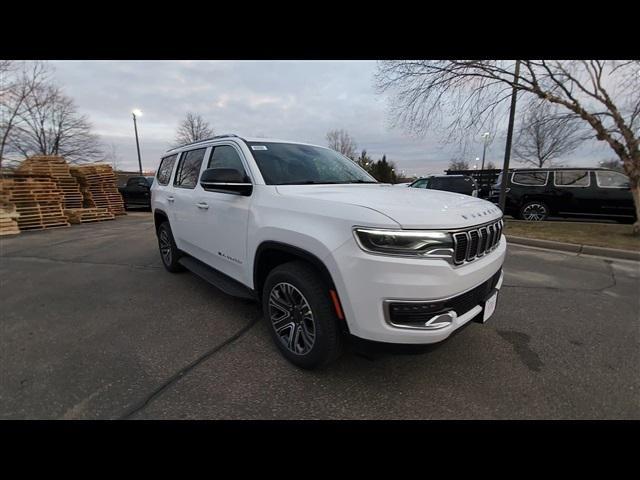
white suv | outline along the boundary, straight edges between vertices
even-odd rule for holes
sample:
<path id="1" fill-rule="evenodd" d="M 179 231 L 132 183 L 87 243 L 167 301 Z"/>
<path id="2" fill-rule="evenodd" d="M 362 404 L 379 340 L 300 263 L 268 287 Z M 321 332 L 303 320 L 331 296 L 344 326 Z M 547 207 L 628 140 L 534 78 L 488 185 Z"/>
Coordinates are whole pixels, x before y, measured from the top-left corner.
<path id="1" fill-rule="evenodd" d="M 160 163 L 152 189 L 152 205 L 162 261 L 171 273 L 187 268 L 230 294 L 259 300 L 274 340 L 284 356 L 299 367 L 312 368 L 328 363 L 339 355 L 345 333 L 371 341 L 411 344 L 438 343 L 470 320 L 483 322 L 493 313 L 502 280 L 502 266 L 506 252 L 501 211 L 491 203 L 469 196 L 435 190 L 391 188 L 388 184 L 379 183 L 351 160 L 330 149 L 314 145 L 276 140 L 222 135 L 168 151 Z"/>

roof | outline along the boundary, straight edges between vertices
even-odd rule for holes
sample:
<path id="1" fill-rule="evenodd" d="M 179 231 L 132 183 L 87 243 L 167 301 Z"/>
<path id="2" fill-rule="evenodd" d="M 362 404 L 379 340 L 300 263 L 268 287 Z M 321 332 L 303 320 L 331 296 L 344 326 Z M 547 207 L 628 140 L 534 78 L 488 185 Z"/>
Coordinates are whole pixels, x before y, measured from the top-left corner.
<path id="1" fill-rule="evenodd" d="M 199 146 L 205 146 L 209 144 L 220 140 L 229 138 L 230 139 L 235 138 L 246 142 L 257 143 L 263 142 L 266 143 L 285 143 L 302 145 L 306 145 L 323 148 L 328 148 L 323 146 L 304 142 L 299 142 L 295 141 L 271 138 L 253 137 L 241 137 L 235 134 L 222 134 L 224 135 L 219 135 L 198 141 L 171 148 L 166 153 L 175 151 L 179 151 L 188 147 Z"/>

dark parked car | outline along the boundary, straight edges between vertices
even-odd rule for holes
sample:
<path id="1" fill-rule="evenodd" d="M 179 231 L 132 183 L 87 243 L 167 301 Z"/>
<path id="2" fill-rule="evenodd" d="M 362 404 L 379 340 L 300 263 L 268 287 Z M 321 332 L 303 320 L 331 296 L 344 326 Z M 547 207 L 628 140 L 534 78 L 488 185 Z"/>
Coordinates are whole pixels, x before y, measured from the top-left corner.
<path id="1" fill-rule="evenodd" d="M 420 179 L 419 179 L 410 184 L 409 187 L 414 188 L 421 188 L 447 191 L 464 194 L 476 197 L 478 196 L 478 190 L 476 182 L 472 177 L 465 175 L 431 175 Z"/>
<path id="2" fill-rule="evenodd" d="M 126 208 L 137 207 L 151 208 L 151 201 L 150 188 L 153 183 L 154 177 L 152 176 L 135 176 L 128 179 L 125 187 L 119 187 L 119 190 L 122 195 Z"/>
<path id="3" fill-rule="evenodd" d="M 598 168 L 551 168 L 549 169 L 515 169 L 509 171 L 506 188 L 505 214 L 525 220 L 534 221 L 545 220 L 548 216 L 605 218 L 630 223 L 635 220 L 635 210 L 628 177 L 622 173 L 611 170 Z M 490 198 L 492 202 L 498 204 L 500 187 L 503 180 L 502 173 L 492 187 Z"/>

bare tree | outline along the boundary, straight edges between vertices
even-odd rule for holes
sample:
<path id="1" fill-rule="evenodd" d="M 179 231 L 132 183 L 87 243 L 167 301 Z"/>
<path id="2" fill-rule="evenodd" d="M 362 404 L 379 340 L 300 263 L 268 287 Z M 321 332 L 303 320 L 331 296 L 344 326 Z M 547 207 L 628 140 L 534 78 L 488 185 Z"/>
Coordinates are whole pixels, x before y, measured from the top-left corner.
<path id="1" fill-rule="evenodd" d="M 202 140 L 214 136 L 214 132 L 209 123 L 199 114 L 188 112 L 183 120 L 178 127 L 175 140 L 176 147 L 178 146 Z"/>
<path id="2" fill-rule="evenodd" d="M 355 140 L 347 131 L 343 129 L 332 130 L 327 133 L 326 136 L 328 147 L 336 151 L 353 160 L 355 160 L 357 153 L 356 154 L 357 146 Z"/>
<path id="3" fill-rule="evenodd" d="M 622 163 L 619 159 L 615 158 L 611 159 L 599 162 L 599 165 L 601 168 L 605 168 L 617 171 L 623 173 L 624 173 L 624 169 Z"/>
<path id="4" fill-rule="evenodd" d="M 550 103 L 535 100 L 523 117 L 517 130 L 513 147 L 514 158 L 522 163 L 528 164 L 541 168 L 545 166 L 550 166 L 553 160 L 570 153 L 577 149 L 584 140 L 584 122 L 574 115 L 561 113 L 558 108 Z"/>
<path id="5" fill-rule="evenodd" d="M 119 153 L 116 143 L 111 142 L 104 148 L 102 160 L 100 161 L 111 164 L 115 172 L 118 170 L 118 164 L 121 162 L 122 158 Z"/>
<path id="6" fill-rule="evenodd" d="M 465 160 L 451 160 L 448 169 L 451 170 L 466 170 L 470 169 L 469 162 Z"/>
<path id="7" fill-rule="evenodd" d="M 496 165 L 491 161 L 490 161 L 485 165 L 485 169 L 488 170 L 490 170 L 497 169 Z"/>
<path id="8" fill-rule="evenodd" d="M 26 108 L 27 101 L 36 89 L 41 87 L 47 80 L 49 72 L 45 64 L 41 62 L 22 62 L 2 60 L 0 64 L 0 167 L 4 158 L 10 138 L 16 126 L 20 124 Z"/>
<path id="9" fill-rule="evenodd" d="M 429 127 L 442 122 L 445 112 L 451 118 L 447 126 L 451 138 L 467 136 L 474 131 L 478 133 L 486 127 L 486 123 L 499 120 L 514 87 L 520 95 L 528 95 L 564 108 L 566 112 L 580 118 L 585 126 L 589 126 L 597 139 L 606 142 L 623 164 L 625 172 L 629 177 L 638 219 L 634 225 L 634 231 L 640 235 L 640 120 L 640 61 L 605 61 L 595 60 L 573 61 L 521 60 L 520 78 L 516 81 L 513 61 L 469 60 L 407 61 L 381 61 L 375 78 L 380 92 L 390 91 L 394 98 L 393 111 L 397 123 L 402 124 L 415 133 L 425 133 Z"/>
<path id="10" fill-rule="evenodd" d="M 20 114 L 20 121 L 14 128 L 15 132 L 11 137 L 9 147 L 25 156 L 38 155 L 63 155 L 70 163 L 77 163 L 99 159 L 103 154 L 97 135 L 92 133 L 92 126 L 87 117 L 78 113 L 75 105 L 72 99 L 64 95 L 59 88 L 51 85 L 38 85 L 25 100 L 24 109 Z"/>

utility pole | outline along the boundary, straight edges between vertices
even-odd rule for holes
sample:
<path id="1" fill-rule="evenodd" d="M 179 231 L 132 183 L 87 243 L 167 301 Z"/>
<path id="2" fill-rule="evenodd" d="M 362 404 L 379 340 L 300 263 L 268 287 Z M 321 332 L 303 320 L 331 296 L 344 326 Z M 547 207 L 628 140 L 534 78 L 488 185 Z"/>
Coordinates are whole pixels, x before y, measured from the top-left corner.
<path id="1" fill-rule="evenodd" d="M 507 135 L 505 149 L 505 153 L 502 174 L 502 179 L 500 187 L 499 206 L 504 213 L 506 198 L 506 188 L 508 180 L 508 173 L 511 150 L 515 114 L 517 95 L 517 87 L 519 76 L 520 64 L 520 60 L 516 60 L 515 66 L 514 77 L 510 109 Z"/>
<path id="2" fill-rule="evenodd" d="M 137 112 L 140 116 L 142 112 L 138 110 L 133 110 L 132 113 L 134 125 L 135 134 L 137 151 L 139 166 L 139 172 L 142 177 L 143 174 L 140 150 L 139 143 L 136 118 L 136 114 Z"/>

